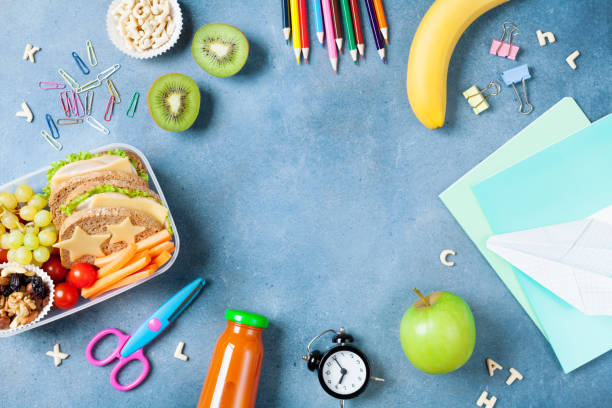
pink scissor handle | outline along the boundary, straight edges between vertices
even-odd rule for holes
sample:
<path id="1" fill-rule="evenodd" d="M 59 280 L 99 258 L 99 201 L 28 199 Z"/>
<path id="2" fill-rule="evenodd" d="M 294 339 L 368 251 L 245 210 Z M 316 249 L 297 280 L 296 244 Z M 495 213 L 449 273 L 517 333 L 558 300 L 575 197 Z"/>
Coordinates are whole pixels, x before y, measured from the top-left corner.
<path id="1" fill-rule="evenodd" d="M 150 367 L 148 359 L 144 355 L 142 349 L 138 350 L 126 358 L 119 356 L 119 362 L 113 369 L 110 375 L 110 382 L 112 386 L 116 389 L 120 391 L 127 391 L 132 389 L 139 385 L 144 381 L 148 374 Z M 131 383 L 123 385 L 118 382 L 117 377 L 122 368 L 126 366 L 130 362 L 134 360 L 139 360 L 143 365 L 143 369 L 138 378 Z"/>
<path id="2" fill-rule="evenodd" d="M 99 332 L 98 334 L 91 339 L 86 348 L 86 358 L 89 363 L 96 366 L 103 366 L 108 364 L 115 359 L 120 357 L 120 352 L 130 336 L 125 334 L 119 330 L 113 328 L 109 328 Z M 98 360 L 93 357 L 92 351 L 96 344 L 104 337 L 111 334 L 114 335 L 118 338 L 118 342 L 117 347 L 113 350 L 109 356 L 102 360 Z"/>

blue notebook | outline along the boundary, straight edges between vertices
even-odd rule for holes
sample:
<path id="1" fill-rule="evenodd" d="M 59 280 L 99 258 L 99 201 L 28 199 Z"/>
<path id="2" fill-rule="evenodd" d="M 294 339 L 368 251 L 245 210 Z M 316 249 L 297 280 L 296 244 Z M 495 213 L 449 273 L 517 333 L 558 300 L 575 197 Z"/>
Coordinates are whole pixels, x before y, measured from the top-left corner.
<path id="1" fill-rule="evenodd" d="M 581 219 L 612 204 L 612 115 L 608 115 L 590 126 L 472 187 L 474 193 L 489 223 L 494 234 L 507 233 Z M 539 321 L 547 335 L 564 371 L 569 372 L 612 349 L 612 316 L 586 316 L 515 268 L 516 275 L 536 314 Z"/>

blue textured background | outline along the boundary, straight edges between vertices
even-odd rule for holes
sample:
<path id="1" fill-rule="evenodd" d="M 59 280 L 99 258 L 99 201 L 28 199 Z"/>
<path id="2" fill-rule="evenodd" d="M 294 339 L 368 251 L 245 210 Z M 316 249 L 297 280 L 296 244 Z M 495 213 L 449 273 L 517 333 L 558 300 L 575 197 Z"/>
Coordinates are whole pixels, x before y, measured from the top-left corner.
<path id="1" fill-rule="evenodd" d="M 316 377 L 299 358 L 310 338 L 323 329 L 346 326 L 370 358 L 374 375 L 387 378 L 385 384 L 374 384 L 348 407 L 472 406 L 483 389 L 499 397 L 496 407 L 603 407 L 609 404 L 612 352 L 565 376 L 548 344 L 438 199 L 436 195 L 565 95 L 574 97 L 592 121 L 611 111 L 610 66 L 612 2 L 515 0 L 486 14 L 468 29 L 455 50 L 449 72 L 447 124 L 442 130 L 428 131 L 413 116 L 405 94 L 405 71 L 411 39 L 431 1 L 385 1 L 391 41 L 386 67 L 377 59 L 369 26 L 364 26 L 368 57 L 356 68 L 345 51 L 338 76 L 333 75 L 325 51 L 312 42 L 311 65 L 296 67 L 293 52 L 281 38 L 279 1 L 181 1 L 185 26 L 178 44 L 165 55 L 143 62 L 122 55 L 108 40 L 105 30 L 106 1 L 3 1 L 1 35 L 3 108 L 0 112 L 0 184 L 73 152 L 117 141 L 133 144 L 145 152 L 152 164 L 167 197 L 183 242 L 177 263 L 163 276 L 98 306 L 22 335 L 0 340 L 0 407 L 195 406 L 215 341 L 224 328 L 224 309 L 242 308 L 267 315 L 272 323 L 264 333 L 266 352 L 258 400 L 258 407 L 335 407 L 338 403 L 321 390 Z M 450 290 L 464 297 L 473 309 L 478 333 L 474 356 L 461 370 L 442 376 L 429 376 L 418 371 L 405 359 L 398 339 L 401 314 L 416 299 L 410 290 L 417 285 L 423 291 Z M 202 294 L 169 331 L 145 350 L 154 367 L 147 381 L 136 390 L 121 394 L 107 384 L 111 367 L 95 368 L 84 359 L 85 345 L 98 330 L 113 326 L 129 332 L 174 292 L 198 275 L 209 281 Z M 86 125 L 61 128 L 62 153 L 53 150 L 40 138 L 46 112 L 61 116 L 56 92 L 38 90 L 37 80 L 57 80 L 56 69 L 63 67 L 83 82 L 69 53 L 76 49 L 85 58 L 85 39 L 92 39 L 100 63 L 94 73 L 116 62 L 123 66 L 113 79 L 123 99 L 109 125 L 112 133 L 105 137 Z M 175 71 L 192 76 L 204 96 L 199 118 L 191 130 L 176 135 L 155 127 L 142 100 L 133 120 L 123 114 L 134 90 L 144 95 L 156 76 Z M 491 38 L 498 38 L 503 20 L 511 19 L 521 28 L 519 63 L 529 63 L 533 78 L 526 83 L 535 112 L 521 116 L 509 87 L 491 101 L 491 109 L 476 117 L 460 94 L 474 83 L 480 87 L 516 63 L 487 54 Z M 229 79 L 215 79 L 200 69 L 191 58 L 190 41 L 196 28 L 216 20 L 241 27 L 251 42 L 251 55 L 241 74 Z M 485 356 L 521 371 L 526 379 L 509 387 L 504 384 L 508 371 L 488 377 L 483 363 Z M 44 353 L 56 343 L 72 356 L 56 369 Z M 442 267 L 437 256 L 445 247 L 457 250 L 455 268 Z M 554 31 L 558 42 L 544 47 L 538 46 L 535 30 Z M 97 88 L 93 115 L 101 119 L 107 96 L 105 88 Z M 36 115 L 32 125 L 14 115 L 24 99 Z M 27 42 L 41 47 L 34 64 L 20 60 Z M 186 342 L 187 364 L 172 357 L 177 342 Z M 577 48 L 581 53 L 574 72 L 563 59 Z"/>

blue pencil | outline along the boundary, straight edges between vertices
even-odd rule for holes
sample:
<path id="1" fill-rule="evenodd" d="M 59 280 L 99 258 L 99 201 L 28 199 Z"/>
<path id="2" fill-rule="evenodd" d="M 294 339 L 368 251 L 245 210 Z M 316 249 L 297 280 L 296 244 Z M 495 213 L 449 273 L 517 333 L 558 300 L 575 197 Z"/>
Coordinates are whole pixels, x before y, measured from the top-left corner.
<path id="1" fill-rule="evenodd" d="M 288 0 L 281 0 L 282 10 L 283 28 L 283 32 L 285 39 L 288 43 L 290 37 L 291 25 L 290 26 L 289 11 Z"/>
<path id="2" fill-rule="evenodd" d="M 320 0 L 313 0 L 313 11 L 315 24 L 316 34 L 322 48 L 324 45 L 324 32 Z"/>

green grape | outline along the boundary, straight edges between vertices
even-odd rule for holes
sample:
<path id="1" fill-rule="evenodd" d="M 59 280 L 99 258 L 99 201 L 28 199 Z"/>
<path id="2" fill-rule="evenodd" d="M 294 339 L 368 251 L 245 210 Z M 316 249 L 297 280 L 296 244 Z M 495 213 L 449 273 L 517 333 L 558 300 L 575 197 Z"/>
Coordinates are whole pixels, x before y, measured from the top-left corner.
<path id="1" fill-rule="evenodd" d="M 1 222 L 5 227 L 9 229 L 13 229 L 17 228 L 19 222 L 17 216 L 10 212 L 5 212 L 1 217 Z"/>
<path id="2" fill-rule="evenodd" d="M 18 203 L 17 199 L 14 194 L 13 194 L 6 192 L 2 192 L 4 193 L 0 193 L 0 205 L 1 205 L 10 210 L 12 210 L 16 207 Z"/>
<path id="3" fill-rule="evenodd" d="M 48 202 L 44 197 L 39 194 L 35 194 L 28 202 L 28 205 L 35 207 L 38 210 L 44 209 Z"/>
<path id="4" fill-rule="evenodd" d="M 57 233 L 51 230 L 44 230 L 40 232 L 38 236 L 40 245 L 48 247 L 52 246 L 56 241 L 57 239 Z"/>
<path id="5" fill-rule="evenodd" d="M 45 263 L 43 262 L 39 262 L 34 259 L 32 259 L 31 264 L 37 267 L 42 268 L 42 265 Z"/>
<path id="6" fill-rule="evenodd" d="M 27 232 L 24 236 L 23 240 L 23 244 L 26 248 L 30 250 L 34 250 L 38 248 L 39 246 L 39 239 L 36 234 L 35 234 L 31 232 Z"/>
<path id="7" fill-rule="evenodd" d="M 15 262 L 16 262 L 22 265 L 26 265 L 30 263 L 32 260 L 32 252 L 26 248 L 24 247 L 19 247 L 15 252 L 14 259 L 15 257 Z"/>
<path id="8" fill-rule="evenodd" d="M 31 232 L 35 234 L 37 236 L 40 230 L 39 227 L 34 224 L 33 222 L 29 222 L 29 223 L 25 225 L 25 233 Z"/>
<path id="9" fill-rule="evenodd" d="M 32 197 L 34 194 L 34 190 L 33 192 L 32 188 L 25 184 L 22 184 L 17 187 L 15 192 L 15 196 L 19 202 L 24 203 L 28 202 Z"/>
<path id="10" fill-rule="evenodd" d="M 50 251 L 47 247 L 41 246 L 38 247 L 38 248 L 33 251 L 33 256 L 35 261 L 40 263 L 44 263 L 45 262 L 49 259 L 50 255 Z"/>
<path id="11" fill-rule="evenodd" d="M 21 207 L 19 212 L 19 216 L 24 220 L 27 221 L 32 221 L 37 213 L 38 210 L 34 207 L 30 205 L 26 205 L 22 207 Z"/>
<path id="12" fill-rule="evenodd" d="M 6 255 L 7 257 L 7 261 L 10 262 L 16 262 L 15 260 L 15 256 L 16 250 L 12 249 L 9 249 Z"/>
<path id="13" fill-rule="evenodd" d="M 57 229 L 53 223 L 52 223 L 42 229 L 45 230 L 50 230 L 56 233 L 57 235 Z"/>
<path id="14" fill-rule="evenodd" d="M 47 210 L 42 210 L 35 214 L 34 220 L 35 224 L 40 227 L 44 227 L 50 224 L 52 220 L 50 212 Z"/>
<path id="15" fill-rule="evenodd" d="M 14 230 L 9 234 L 8 243 L 10 248 L 13 249 L 17 249 L 22 246 L 24 236 L 22 232 L 18 230 Z"/>
<path id="16" fill-rule="evenodd" d="M 3 249 L 10 249 L 9 242 L 9 233 L 5 233 L 1 236 L 0 241 L 0 247 Z"/>

